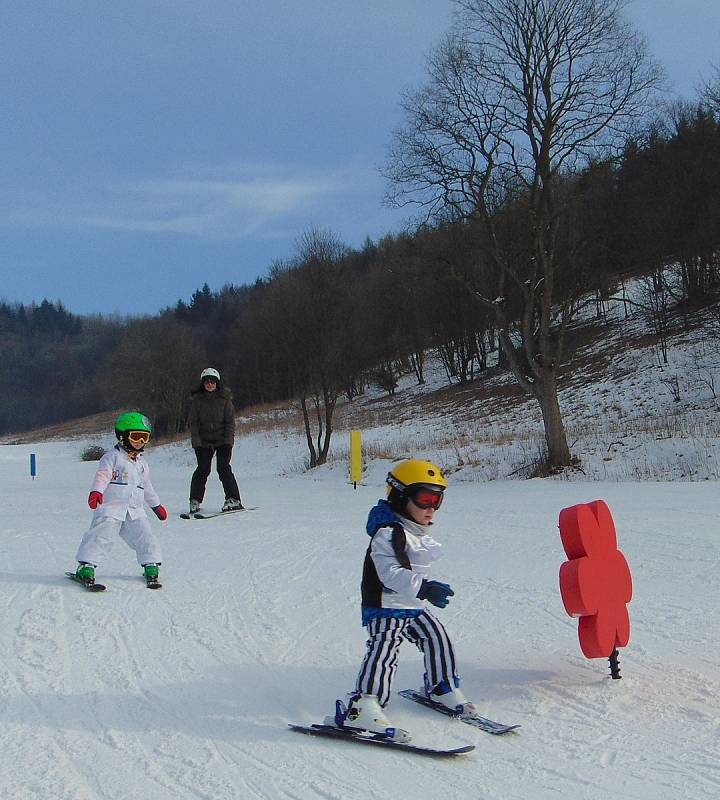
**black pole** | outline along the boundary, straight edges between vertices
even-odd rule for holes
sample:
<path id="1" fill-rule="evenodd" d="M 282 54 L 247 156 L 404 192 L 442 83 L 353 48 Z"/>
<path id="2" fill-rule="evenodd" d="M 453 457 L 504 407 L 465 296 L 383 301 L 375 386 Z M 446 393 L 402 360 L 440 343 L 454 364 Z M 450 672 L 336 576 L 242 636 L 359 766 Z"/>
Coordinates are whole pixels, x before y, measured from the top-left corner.
<path id="1" fill-rule="evenodd" d="M 610 671 L 610 675 L 613 680 L 618 680 L 622 678 L 620 673 L 619 658 L 619 653 L 617 648 L 615 648 L 609 657 Z"/>

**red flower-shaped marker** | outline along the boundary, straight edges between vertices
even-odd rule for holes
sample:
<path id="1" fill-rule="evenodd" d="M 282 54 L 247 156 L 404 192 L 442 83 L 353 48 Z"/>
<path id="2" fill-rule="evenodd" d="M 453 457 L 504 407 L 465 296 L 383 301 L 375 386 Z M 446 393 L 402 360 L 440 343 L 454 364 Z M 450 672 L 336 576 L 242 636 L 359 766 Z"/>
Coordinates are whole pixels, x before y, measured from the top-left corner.
<path id="1" fill-rule="evenodd" d="M 632 579 L 626 559 L 617 548 L 616 531 L 610 511 L 604 501 L 599 500 L 586 504 L 579 504 L 560 511 L 559 526 L 563 545 L 569 560 L 561 565 L 559 576 L 562 599 L 568 615 L 580 617 L 578 632 L 582 652 L 588 658 L 611 657 L 617 647 L 624 647 L 629 642 L 630 624 L 626 604 L 632 599 Z"/>

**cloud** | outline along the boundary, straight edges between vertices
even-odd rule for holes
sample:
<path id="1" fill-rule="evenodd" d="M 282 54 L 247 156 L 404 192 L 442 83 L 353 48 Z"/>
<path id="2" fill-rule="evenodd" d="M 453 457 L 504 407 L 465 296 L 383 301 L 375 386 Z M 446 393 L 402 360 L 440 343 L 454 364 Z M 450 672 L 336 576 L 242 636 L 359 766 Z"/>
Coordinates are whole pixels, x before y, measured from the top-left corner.
<path id="1" fill-rule="evenodd" d="M 170 234 L 217 240 L 284 237 L 313 215 L 321 225 L 331 216 L 330 209 L 339 203 L 346 204 L 351 194 L 367 192 L 374 181 L 370 176 L 375 174 L 371 166 L 355 163 L 341 169 L 325 172 L 313 172 L 283 165 L 230 165 L 186 168 L 169 177 L 146 178 L 103 185 L 76 185 L 57 192 L 6 198 L 7 208 L 0 204 L 0 226 L 7 228 L 113 231 L 143 234 Z"/>

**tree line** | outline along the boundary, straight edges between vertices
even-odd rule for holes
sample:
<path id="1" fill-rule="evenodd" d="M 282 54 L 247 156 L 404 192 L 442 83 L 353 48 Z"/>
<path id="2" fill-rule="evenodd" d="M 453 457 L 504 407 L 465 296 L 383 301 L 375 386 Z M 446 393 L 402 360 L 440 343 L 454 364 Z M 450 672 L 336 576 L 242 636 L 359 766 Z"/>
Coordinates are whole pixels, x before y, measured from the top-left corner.
<path id="1" fill-rule="evenodd" d="M 109 409 L 136 405 L 152 417 L 159 435 L 184 431 L 188 394 L 203 365 L 219 367 L 239 406 L 294 398 L 303 412 L 310 467 L 324 462 L 331 441 L 334 407 L 342 394 L 351 400 L 373 383 L 392 393 L 400 374 L 412 372 L 421 384 L 428 351 L 439 354 L 450 382 L 470 382 L 487 367 L 491 352 L 538 403 L 543 415 L 550 467 L 572 464 L 557 396 L 558 371 L 564 366 L 577 312 L 588 297 L 608 298 L 621 276 L 647 273 L 661 290 L 672 286 L 671 304 L 690 309 L 717 299 L 720 274 L 720 73 L 713 78 L 693 105 L 678 104 L 649 123 L 648 106 L 659 77 L 636 36 L 622 24 L 619 2 L 576 3 L 571 0 L 457 0 L 459 23 L 429 57 L 427 84 L 404 97 L 405 124 L 395 134 L 385 170 L 391 203 L 412 205 L 419 211 L 414 229 L 349 249 L 333 232 L 315 227 L 299 237 L 293 258 L 273 264 L 266 278 L 244 286 L 229 284 L 214 293 L 207 285 L 153 317 L 129 319 L 75 317 L 60 304 L 0 305 L 1 367 L 7 391 L 0 400 L 0 434 Z"/>

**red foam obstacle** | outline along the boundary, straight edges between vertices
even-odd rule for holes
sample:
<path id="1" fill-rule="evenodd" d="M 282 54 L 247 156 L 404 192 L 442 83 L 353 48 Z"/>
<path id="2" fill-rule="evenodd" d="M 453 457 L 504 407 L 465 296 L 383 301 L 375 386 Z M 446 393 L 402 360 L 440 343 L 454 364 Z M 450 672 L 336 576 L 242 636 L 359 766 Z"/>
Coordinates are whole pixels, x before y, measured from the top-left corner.
<path id="1" fill-rule="evenodd" d="M 559 518 L 560 536 L 569 560 L 561 565 L 559 576 L 561 596 L 567 613 L 574 617 L 580 617 L 578 631 L 582 652 L 588 658 L 608 657 L 617 664 L 616 648 L 627 645 L 630 633 L 630 622 L 626 605 L 632 599 L 632 581 L 629 567 L 623 554 L 618 550 L 615 526 L 609 509 L 603 500 L 599 500 L 586 504 L 580 504 L 561 510 Z"/>

